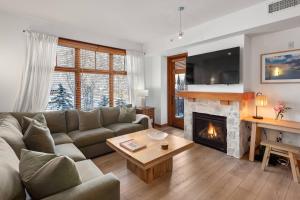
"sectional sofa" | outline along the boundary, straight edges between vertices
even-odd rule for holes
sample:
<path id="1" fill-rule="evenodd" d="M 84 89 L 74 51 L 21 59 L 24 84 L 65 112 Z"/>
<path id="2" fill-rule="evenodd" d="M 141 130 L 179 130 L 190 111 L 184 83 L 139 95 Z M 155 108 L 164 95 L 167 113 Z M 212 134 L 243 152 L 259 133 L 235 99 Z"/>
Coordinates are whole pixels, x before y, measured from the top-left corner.
<path id="1" fill-rule="evenodd" d="M 137 124 L 131 123 L 119 123 L 118 119 L 120 112 L 119 108 L 113 107 L 104 107 L 99 109 L 101 114 L 100 118 L 102 127 L 97 129 L 82 131 L 79 130 L 79 116 L 77 110 L 45 112 L 43 113 L 46 119 L 47 124 L 55 143 L 55 153 L 67 156 L 74 160 L 83 183 L 75 187 L 50 196 L 44 199 L 50 200 L 61 199 L 67 200 L 70 199 L 88 199 L 92 200 L 101 199 L 120 199 L 120 184 L 118 179 L 111 173 L 104 175 L 100 170 L 89 158 L 96 157 L 113 151 L 105 143 L 106 139 L 117 136 L 149 128 L 148 127 L 148 120 L 146 117 Z M 22 139 L 24 131 L 21 126 L 23 116 L 32 117 L 38 113 L 0 113 L 0 172 L 1 178 L 0 195 L 0 199 L 25 199 L 25 189 L 21 182 L 19 175 L 19 158 L 21 149 L 26 147 Z M 27 199 L 31 197 L 27 194 Z"/>

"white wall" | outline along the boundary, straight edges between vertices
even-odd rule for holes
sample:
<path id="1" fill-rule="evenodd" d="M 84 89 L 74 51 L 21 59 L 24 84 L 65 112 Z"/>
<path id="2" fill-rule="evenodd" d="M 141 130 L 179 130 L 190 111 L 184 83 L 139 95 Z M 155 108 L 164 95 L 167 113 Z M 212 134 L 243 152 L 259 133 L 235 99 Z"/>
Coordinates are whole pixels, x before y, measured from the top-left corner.
<path id="1" fill-rule="evenodd" d="M 163 66 L 167 66 L 167 58 L 163 56 L 156 55 L 152 55 L 150 56 L 146 56 L 145 59 L 145 78 L 146 78 L 145 82 L 145 86 L 149 91 L 149 97 L 147 97 L 146 101 L 146 105 L 155 107 L 155 123 L 158 124 L 166 124 L 167 122 L 167 77 L 163 75 L 168 73 L 167 72 L 167 68 L 165 67 L 160 67 Z"/>
<path id="2" fill-rule="evenodd" d="M 280 51 L 289 50 L 288 45 L 289 42 L 294 42 L 294 49 L 300 49 L 300 27 L 292 29 L 258 36 L 251 37 L 251 54 L 248 56 L 250 57 L 251 69 L 249 76 L 250 84 L 250 88 L 254 91 L 258 92 L 259 91 L 267 95 L 268 99 L 268 107 L 259 108 L 259 114 L 268 117 L 274 117 L 275 115 L 273 110 L 273 106 L 279 101 L 284 101 L 289 106 L 293 108 L 285 114 L 284 120 L 285 119 L 300 121 L 300 83 L 290 84 L 286 84 L 282 83 L 278 84 L 260 84 L 260 55 L 264 53 L 268 53 Z M 289 143 L 300 145 L 300 140 L 299 136 L 291 135 L 288 137 L 284 137 L 284 140 Z M 254 111 L 254 106 L 252 110 Z"/>
<path id="3" fill-rule="evenodd" d="M 260 77 L 260 55 L 264 53 L 268 53 L 289 50 L 288 45 L 289 42 L 294 42 L 294 49 L 300 49 L 300 27 L 296 28 L 279 32 L 255 36 L 251 38 L 251 50 L 250 59 L 251 67 L 249 76 L 250 84 L 250 88 L 254 91 L 260 91 L 268 96 L 268 106 L 259 110 L 263 113 L 263 115 L 270 117 L 274 117 L 274 113 L 272 109 L 273 105 L 277 102 L 282 100 L 288 104 L 292 109 L 286 114 L 286 118 L 288 119 L 300 121 L 300 83 L 290 84 L 292 83 L 287 84 L 283 83 L 277 84 L 261 84 Z"/>
<path id="4" fill-rule="evenodd" d="M 274 2 L 274 0 L 267 0 L 247 8 L 229 14 L 206 22 L 194 27 L 184 30 L 184 37 L 180 40 L 177 39 L 177 33 L 168 36 L 163 38 L 159 38 L 148 42 L 144 45 L 147 53 L 156 53 L 158 52 L 163 54 L 173 49 L 195 44 L 197 43 L 201 43 L 222 38 L 245 33 L 248 32 L 254 32 L 263 29 L 267 31 L 274 30 L 279 30 L 284 27 L 291 26 L 295 24 L 299 24 L 300 14 L 300 6 L 293 7 L 277 12 L 270 14 L 268 12 L 268 5 L 270 2 Z M 170 40 L 173 39 L 173 42 Z"/>
<path id="5" fill-rule="evenodd" d="M 26 47 L 26 41 L 25 34 L 21 31 L 24 30 L 29 29 L 54 35 L 61 37 L 83 41 L 98 44 L 119 48 L 142 51 L 142 44 L 131 42 L 101 34 L 92 33 L 86 30 L 79 29 L 75 27 L 71 27 L 64 24 L 60 24 L 59 22 L 51 22 L 24 16 L 17 16 L 0 11 L 0 69 L 0 97 L 1 101 L 0 106 L 0 112 L 7 111 L 12 111 L 20 84 L 22 71 L 25 65 Z"/>

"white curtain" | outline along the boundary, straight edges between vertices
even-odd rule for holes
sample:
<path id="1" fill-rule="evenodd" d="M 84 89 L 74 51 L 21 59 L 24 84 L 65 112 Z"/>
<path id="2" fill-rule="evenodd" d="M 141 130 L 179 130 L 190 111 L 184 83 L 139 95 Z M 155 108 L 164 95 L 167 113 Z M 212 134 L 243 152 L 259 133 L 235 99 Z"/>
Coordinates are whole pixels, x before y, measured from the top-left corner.
<path id="1" fill-rule="evenodd" d="M 136 95 L 136 91 L 145 89 L 145 85 L 144 68 L 144 53 L 135 51 L 127 50 L 126 53 L 126 62 L 127 74 L 129 86 L 129 93 L 130 103 L 134 106 L 138 104 L 140 104 Z"/>
<path id="2" fill-rule="evenodd" d="M 49 93 L 50 91 L 51 77 L 54 70 L 55 65 L 56 61 L 56 50 L 58 39 L 57 37 L 30 31 L 26 31 L 27 41 L 27 48 L 26 65 L 22 75 L 22 77 L 20 89 L 14 110 L 18 112 L 33 112 L 44 111 L 47 106 Z"/>

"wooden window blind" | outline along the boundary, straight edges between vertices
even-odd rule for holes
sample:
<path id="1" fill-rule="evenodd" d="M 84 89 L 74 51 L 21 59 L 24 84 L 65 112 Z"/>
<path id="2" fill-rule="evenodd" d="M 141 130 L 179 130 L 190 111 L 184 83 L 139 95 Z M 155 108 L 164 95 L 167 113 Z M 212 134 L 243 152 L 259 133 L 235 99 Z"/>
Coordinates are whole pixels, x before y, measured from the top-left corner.
<path id="1" fill-rule="evenodd" d="M 129 100 L 129 93 L 127 77 L 127 72 L 125 68 L 125 61 L 126 51 L 124 50 L 72 40 L 60 38 L 58 42 L 57 53 L 57 64 L 52 79 L 52 83 L 48 106 L 47 110 L 63 110 L 73 108 L 85 110 L 90 110 L 96 107 L 103 106 L 113 106 L 127 104 Z"/>

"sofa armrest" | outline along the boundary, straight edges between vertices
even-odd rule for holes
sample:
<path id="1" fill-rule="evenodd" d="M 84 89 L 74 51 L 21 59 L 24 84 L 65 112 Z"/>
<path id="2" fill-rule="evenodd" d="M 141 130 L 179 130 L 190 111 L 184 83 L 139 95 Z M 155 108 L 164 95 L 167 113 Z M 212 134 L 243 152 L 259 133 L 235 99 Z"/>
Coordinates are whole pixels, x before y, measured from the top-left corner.
<path id="1" fill-rule="evenodd" d="M 69 189 L 56 194 L 55 194 L 43 199 L 44 200 L 97 200 L 101 199 L 102 200 L 119 200 L 120 198 L 120 184 L 119 180 L 112 174 L 110 173 L 103 176 L 94 178 L 79 185 Z"/>
<path id="2" fill-rule="evenodd" d="M 148 118 L 143 118 L 139 123 L 139 124 L 143 125 L 144 129 L 148 129 L 149 127 L 148 122 Z"/>

